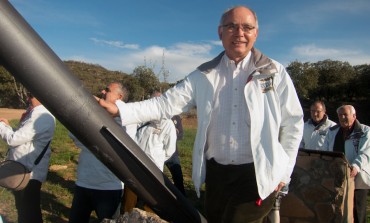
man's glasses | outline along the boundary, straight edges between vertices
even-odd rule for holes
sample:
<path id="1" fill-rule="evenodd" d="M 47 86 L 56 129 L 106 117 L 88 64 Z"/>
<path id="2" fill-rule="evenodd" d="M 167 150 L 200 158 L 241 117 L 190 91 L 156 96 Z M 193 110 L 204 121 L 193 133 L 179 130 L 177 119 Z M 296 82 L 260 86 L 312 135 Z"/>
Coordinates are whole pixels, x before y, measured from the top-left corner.
<path id="1" fill-rule="evenodd" d="M 240 25 L 232 23 L 224 25 L 222 25 L 223 28 L 230 33 L 231 33 L 235 32 L 239 30 L 240 27 L 244 33 L 246 33 L 251 34 L 252 32 L 256 27 L 250 25 L 244 24 Z"/>
<path id="2" fill-rule="evenodd" d="M 310 110 L 311 113 L 322 113 L 324 111 L 320 110 Z"/>
<path id="3" fill-rule="evenodd" d="M 107 87 L 103 90 L 107 93 L 112 91 L 108 88 L 110 87 Z"/>

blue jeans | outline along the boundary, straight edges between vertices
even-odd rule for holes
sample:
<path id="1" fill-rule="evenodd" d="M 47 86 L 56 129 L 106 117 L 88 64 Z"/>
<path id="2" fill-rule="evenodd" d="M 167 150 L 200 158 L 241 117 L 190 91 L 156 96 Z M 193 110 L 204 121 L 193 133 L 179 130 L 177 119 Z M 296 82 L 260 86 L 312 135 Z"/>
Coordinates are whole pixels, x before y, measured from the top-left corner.
<path id="1" fill-rule="evenodd" d="M 116 212 L 119 207 L 121 200 L 122 194 L 122 190 L 98 190 L 81 187 L 76 185 L 69 218 L 69 223 L 88 223 L 90 218 L 91 212 L 95 211 L 100 223 L 104 218 L 111 219 Z"/>

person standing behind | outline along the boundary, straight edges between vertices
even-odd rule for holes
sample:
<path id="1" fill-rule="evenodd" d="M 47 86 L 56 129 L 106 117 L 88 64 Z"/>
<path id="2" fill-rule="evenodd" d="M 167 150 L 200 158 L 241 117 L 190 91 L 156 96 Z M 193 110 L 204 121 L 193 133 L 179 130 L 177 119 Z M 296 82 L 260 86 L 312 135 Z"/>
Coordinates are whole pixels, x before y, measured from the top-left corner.
<path id="1" fill-rule="evenodd" d="M 306 149 L 317 150 L 321 150 L 323 146 L 325 138 L 330 127 L 331 127 L 337 124 L 329 119 L 326 113 L 326 107 L 323 101 L 318 100 L 318 101 L 313 102 L 310 108 L 311 119 L 310 119 L 304 123 L 304 127 L 303 136 L 301 143 L 300 148 Z"/>
<path id="2" fill-rule="evenodd" d="M 156 165 L 163 172 L 165 162 L 175 153 L 176 149 L 176 129 L 174 124 L 171 119 L 164 119 L 159 121 L 151 121 L 146 123 L 142 123 L 137 130 L 136 141 L 138 145 L 145 153 Z M 143 205 L 143 209 L 149 212 L 154 212 L 147 205 L 141 204 L 141 200 L 138 201 L 137 195 L 133 191 L 128 188 L 125 188 L 124 193 L 123 205 L 123 209 L 125 212 L 129 212 L 135 207 Z M 158 97 L 162 94 L 158 91 L 154 91 L 151 97 Z"/>
<path id="3" fill-rule="evenodd" d="M 13 192 L 15 200 L 15 203 L 18 214 L 18 223 L 39 223 L 43 222 L 41 210 L 41 184 L 46 181 L 47 176 L 51 151 L 49 146 L 54 134 L 56 124 L 54 116 L 31 94 L 28 94 L 28 99 L 29 106 L 26 111 L 22 116 L 17 128 L 13 130 L 9 125 L 8 119 L 0 118 L 0 136 L 9 146 L 8 155 L 8 159 L 18 161 L 27 167 L 31 172 L 30 180 L 27 186 L 22 190 Z M 33 165 L 35 161 L 45 148 L 48 147 L 41 160 L 37 165 Z"/>
<path id="4" fill-rule="evenodd" d="M 350 177 L 355 177 L 354 208 L 354 223 L 366 223 L 366 213 L 368 192 L 370 188 L 370 127 L 362 124 L 357 120 L 355 108 L 351 105 L 343 105 L 338 108 L 337 111 L 339 121 L 339 125 L 331 127 L 325 140 L 324 149 L 329 151 L 340 152 L 344 153 L 351 167 Z"/>
<path id="5" fill-rule="evenodd" d="M 145 123 L 141 128 L 140 126 L 137 132 L 136 139 L 139 146 L 146 154 L 157 166 L 163 172 L 165 162 L 175 153 L 176 149 L 176 142 L 177 138 L 175 125 L 171 119 L 163 119 L 159 121 L 150 121 L 149 123 Z M 158 97 L 162 95 L 159 91 L 155 91 L 152 95 L 152 97 Z"/>
<path id="6" fill-rule="evenodd" d="M 193 150 L 192 171 L 192 177 L 198 197 L 203 183 L 205 183 L 205 207 L 208 223 L 226 222 L 231 223 L 262 222 L 273 206 L 276 194 L 284 185 L 290 182 L 290 177 L 294 167 L 303 131 L 303 112 L 291 78 L 282 65 L 266 56 L 253 47 L 258 35 L 258 20 L 255 12 L 248 7 L 238 6 L 228 10 L 222 15 L 218 28 L 218 33 L 225 50 L 212 60 L 201 65 L 183 80 L 165 92 L 162 96 L 139 102 L 123 104 L 118 102 L 114 104 L 100 103 L 108 112 L 121 117 L 123 124 L 144 122 L 154 120 L 168 119 L 196 107 L 198 126 Z"/>
<path id="7" fill-rule="evenodd" d="M 311 104 L 310 109 L 311 119 L 304 123 L 303 138 L 301 142 L 300 148 L 307 149 L 311 149 L 320 150 L 323 146 L 324 142 L 327 132 L 331 126 L 336 125 L 336 123 L 328 119 L 328 117 L 326 114 L 326 109 L 325 105 L 323 101 L 318 100 Z M 282 200 L 288 193 L 289 189 L 289 185 L 287 183 L 279 192 L 276 199 L 273 209 L 268 216 L 269 222 L 274 223 L 280 223 L 280 208 Z"/>
<path id="8" fill-rule="evenodd" d="M 165 160 L 165 164 L 170 171 L 174 184 L 179 191 L 185 196 L 186 196 L 183 179 L 183 175 L 180 160 L 179 158 L 178 147 L 177 141 L 183 139 L 183 130 L 181 117 L 178 115 L 174 115 L 171 119 L 175 125 L 177 137 L 176 146 L 176 150 L 172 156 L 166 161 Z"/>
<path id="9" fill-rule="evenodd" d="M 124 184 L 99 160 L 74 136 L 70 133 L 71 138 L 77 147 L 81 149 L 77 169 L 77 177 L 73 200 L 69 218 L 69 223 L 88 223 L 90 218 L 91 212 L 95 211 L 100 223 L 105 218 L 110 219 L 114 218 L 115 214 L 119 214 L 119 210 Z M 103 100 L 113 103 L 117 100 L 127 100 L 128 96 L 128 89 L 121 84 L 122 83 L 114 82 L 108 85 L 102 92 L 103 96 Z M 134 139 L 136 131 L 136 125 L 124 126 L 124 130 Z M 117 123 L 121 122 L 117 116 L 116 119 Z"/>

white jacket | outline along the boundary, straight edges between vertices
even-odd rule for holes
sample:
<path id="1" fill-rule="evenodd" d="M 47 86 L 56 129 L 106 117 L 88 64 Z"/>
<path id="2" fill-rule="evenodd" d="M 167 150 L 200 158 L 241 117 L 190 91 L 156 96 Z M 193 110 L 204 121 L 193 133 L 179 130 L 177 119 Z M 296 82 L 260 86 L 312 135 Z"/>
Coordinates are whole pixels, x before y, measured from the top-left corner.
<path id="1" fill-rule="evenodd" d="M 251 74 L 253 78 L 245 86 L 244 92 L 246 103 L 251 115 L 251 142 L 259 195 L 263 199 L 273 192 L 280 182 L 288 183 L 295 164 L 297 154 L 303 131 L 303 112 L 291 79 L 282 65 L 268 58 L 255 49 L 252 49 L 252 57 L 254 68 Z M 224 52 L 211 61 L 204 63 L 182 81 L 159 97 L 140 102 L 124 104 L 117 102 L 123 125 L 131 123 L 138 123 L 165 118 L 169 119 L 175 115 L 188 111 L 193 107 L 197 108 L 198 127 L 193 152 L 193 168 L 192 177 L 197 194 L 200 195 L 200 188 L 205 180 L 205 152 L 206 136 L 213 107 L 214 94 L 219 81 L 218 68 L 219 63 L 223 60 Z"/>
<path id="2" fill-rule="evenodd" d="M 176 142 L 177 138 L 175 125 L 171 119 L 166 119 L 158 122 L 154 121 L 150 122 L 150 124 L 143 127 L 139 129 L 136 136 L 136 140 L 139 146 L 146 154 L 157 166 L 162 172 L 163 170 L 165 161 L 169 159 L 173 155 L 176 150 Z"/>
<path id="3" fill-rule="evenodd" d="M 50 145 L 38 165 L 34 166 L 35 161 L 47 144 L 53 137 L 56 125 L 54 116 L 42 105 L 40 105 L 35 107 L 25 119 L 21 121 L 18 128 L 14 130 L 9 126 L 4 124 L 3 122 L 0 122 L 0 136 L 9 146 L 9 150 L 8 159 L 17 161 L 23 164 L 30 170 L 32 170 L 31 175 L 31 179 L 35 179 L 44 182 L 47 176 L 50 156 L 51 152 Z"/>
<path id="4" fill-rule="evenodd" d="M 365 125 L 361 124 L 356 120 L 355 125 L 353 132 L 349 135 L 345 141 L 345 146 L 344 144 L 345 151 L 345 155 L 350 165 L 357 169 L 358 173 L 355 179 L 355 189 L 370 189 L 370 127 Z M 333 151 L 334 146 L 335 142 L 335 138 L 341 126 L 337 125 L 329 129 L 328 135 L 325 140 L 324 149 L 328 151 Z"/>
<path id="5" fill-rule="evenodd" d="M 303 136 L 300 146 L 300 148 L 315 150 L 321 150 L 323 149 L 324 141 L 328 131 L 329 131 L 329 128 L 336 125 L 336 123 L 332 121 L 326 116 L 326 119 L 320 123 L 316 126 L 313 123 L 311 119 L 304 123 L 304 127 Z"/>

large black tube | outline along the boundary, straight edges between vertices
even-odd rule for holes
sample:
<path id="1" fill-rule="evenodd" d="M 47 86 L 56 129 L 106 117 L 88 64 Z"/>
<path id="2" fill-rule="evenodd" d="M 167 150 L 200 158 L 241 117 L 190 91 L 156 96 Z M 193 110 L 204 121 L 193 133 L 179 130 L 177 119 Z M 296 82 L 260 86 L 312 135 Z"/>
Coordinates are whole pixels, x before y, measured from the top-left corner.
<path id="1" fill-rule="evenodd" d="M 204 218 L 174 186 L 171 182 L 156 166 L 112 118 L 104 109 L 100 107 L 92 95 L 83 87 L 81 83 L 58 57 L 39 36 L 7 0 L 0 0 L 0 63 L 20 82 L 69 130 L 105 164 L 113 173 L 136 193 L 161 217 L 166 220 L 183 223 L 207 222 Z"/>

